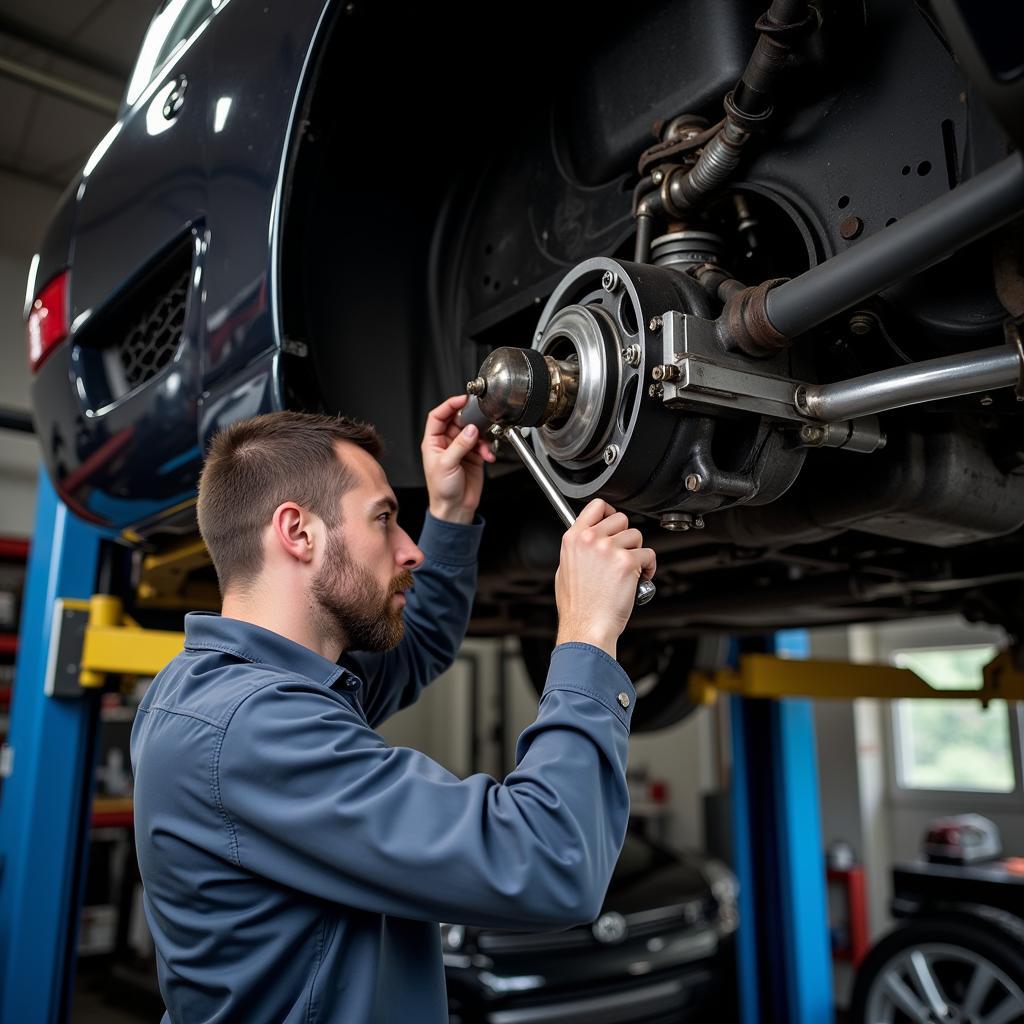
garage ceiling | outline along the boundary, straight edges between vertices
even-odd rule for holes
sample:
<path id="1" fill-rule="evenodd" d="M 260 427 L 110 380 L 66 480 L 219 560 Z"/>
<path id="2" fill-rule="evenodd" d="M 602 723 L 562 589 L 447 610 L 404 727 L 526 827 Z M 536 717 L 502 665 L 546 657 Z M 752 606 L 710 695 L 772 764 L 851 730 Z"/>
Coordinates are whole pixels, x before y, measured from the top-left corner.
<path id="1" fill-rule="evenodd" d="M 154 0 L 10 0 L 3 0 L 0 26 L 0 171 L 62 191 L 115 120 L 115 113 L 146 27 L 157 7 Z"/>

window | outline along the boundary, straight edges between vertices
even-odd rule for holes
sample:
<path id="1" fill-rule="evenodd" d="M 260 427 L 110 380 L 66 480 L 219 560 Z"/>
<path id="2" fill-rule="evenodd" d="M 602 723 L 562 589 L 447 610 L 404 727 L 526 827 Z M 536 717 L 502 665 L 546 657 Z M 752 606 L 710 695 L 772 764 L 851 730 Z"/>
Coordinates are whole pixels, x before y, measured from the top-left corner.
<path id="1" fill-rule="evenodd" d="M 978 701 L 937 699 L 897 700 L 893 709 L 897 783 L 900 788 L 918 790 L 953 790 L 994 793 L 1012 793 L 1016 787 L 1013 731 L 1007 702 L 992 701 L 986 710 Z M 936 689 L 980 689 L 983 667 L 998 653 L 995 646 L 977 645 L 939 648 L 915 648 L 892 651 L 894 664 L 910 669 Z"/>

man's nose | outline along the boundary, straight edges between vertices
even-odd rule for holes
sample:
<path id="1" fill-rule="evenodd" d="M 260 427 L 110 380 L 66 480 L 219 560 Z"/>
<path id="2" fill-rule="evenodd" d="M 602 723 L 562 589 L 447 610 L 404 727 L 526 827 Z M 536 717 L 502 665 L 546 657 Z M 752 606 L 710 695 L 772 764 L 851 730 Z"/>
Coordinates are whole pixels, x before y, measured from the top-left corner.
<path id="1" fill-rule="evenodd" d="M 396 561 L 402 569 L 414 570 L 422 564 L 424 557 L 422 552 L 406 532 L 402 530 L 399 544 L 396 550 Z"/>

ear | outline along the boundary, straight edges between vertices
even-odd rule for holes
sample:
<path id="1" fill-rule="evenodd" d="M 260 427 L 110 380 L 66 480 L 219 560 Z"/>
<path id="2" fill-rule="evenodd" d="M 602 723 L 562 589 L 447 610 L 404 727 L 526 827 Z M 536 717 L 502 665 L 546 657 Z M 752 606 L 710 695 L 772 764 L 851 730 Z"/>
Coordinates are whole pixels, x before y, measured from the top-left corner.
<path id="1" fill-rule="evenodd" d="M 294 502 L 286 502 L 278 506 L 273 515 L 271 526 L 271 542 L 287 556 L 303 563 L 311 563 L 319 540 L 319 519 Z"/>

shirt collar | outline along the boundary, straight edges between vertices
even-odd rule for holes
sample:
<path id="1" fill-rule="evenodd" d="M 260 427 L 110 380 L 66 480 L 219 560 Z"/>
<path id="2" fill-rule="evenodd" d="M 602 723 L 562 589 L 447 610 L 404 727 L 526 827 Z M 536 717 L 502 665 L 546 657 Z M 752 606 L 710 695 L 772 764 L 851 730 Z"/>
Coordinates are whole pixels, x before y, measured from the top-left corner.
<path id="1" fill-rule="evenodd" d="M 279 634 L 251 623 L 209 612 L 190 612 L 185 617 L 185 649 L 190 650 L 214 650 L 229 654 L 249 662 L 263 664 L 301 675 L 323 685 L 332 686 L 346 670 L 312 650 Z"/>

